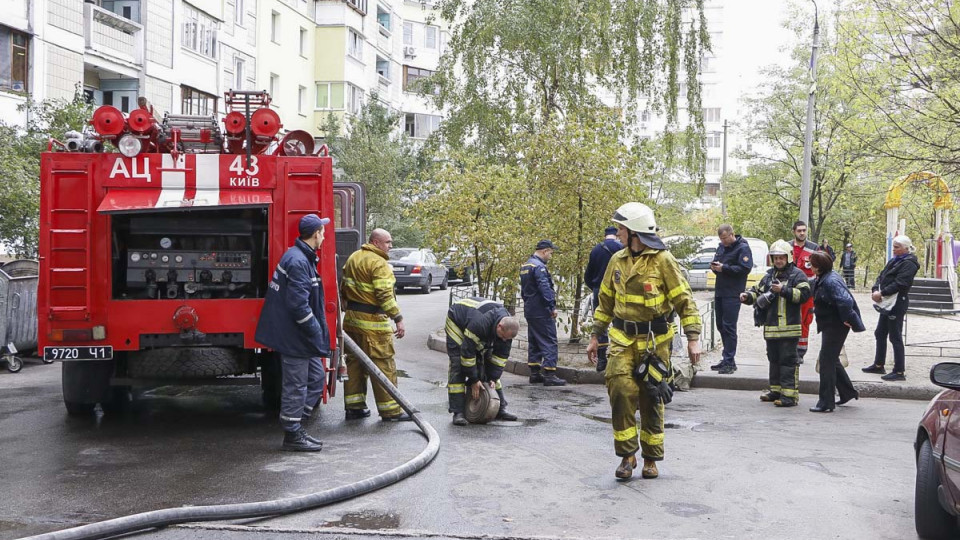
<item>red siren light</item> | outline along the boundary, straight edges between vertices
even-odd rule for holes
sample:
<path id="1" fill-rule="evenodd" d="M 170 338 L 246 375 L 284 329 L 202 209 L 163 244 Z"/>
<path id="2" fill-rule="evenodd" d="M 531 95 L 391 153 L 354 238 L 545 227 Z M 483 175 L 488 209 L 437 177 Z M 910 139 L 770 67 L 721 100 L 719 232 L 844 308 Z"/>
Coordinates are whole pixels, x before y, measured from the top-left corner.
<path id="1" fill-rule="evenodd" d="M 270 138 L 275 136 L 282 127 L 279 116 L 276 112 L 268 108 L 262 108 L 257 110 L 252 114 L 251 123 L 251 128 L 254 135 L 258 137 L 265 137 Z"/>
<path id="2" fill-rule="evenodd" d="M 126 128 L 126 124 L 120 110 L 115 107 L 107 105 L 102 105 L 94 113 L 91 122 L 96 132 L 103 137 L 115 137 L 121 134 Z"/>
<path id="3" fill-rule="evenodd" d="M 246 119 L 243 113 L 236 111 L 232 111 L 226 115 L 223 121 L 224 123 L 226 132 L 232 135 L 239 135 L 243 133 L 246 126 Z"/>
<path id="4" fill-rule="evenodd" d="M 154 119 L 148 110 L 139 108 L 131 111 L 128 116 L 128 124 L 132 132 L 140 134 L 146 133 L 152 129 L 154 125 Z"/>

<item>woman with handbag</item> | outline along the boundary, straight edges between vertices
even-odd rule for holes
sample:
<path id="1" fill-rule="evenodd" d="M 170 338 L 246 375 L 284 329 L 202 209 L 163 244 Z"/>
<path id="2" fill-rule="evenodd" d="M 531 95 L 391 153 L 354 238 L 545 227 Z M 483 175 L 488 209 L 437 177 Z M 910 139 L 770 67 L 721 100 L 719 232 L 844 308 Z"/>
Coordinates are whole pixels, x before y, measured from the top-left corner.
<path id="1" fill-rule="evenodd" d="M 902 337 L 904 318 L 909 304 L 908 294 L 920 266 L 917 258 L 914 254 L 915 249 L 910 238 L 904 235 L 897 235 L 892 242 L 892 250 L 893 256 L 881 272 L 872 288 L 872 298 L 880 315 L 875 333 L 876 341 L 875 363 L 861 370 L 866 373 L 885 374 L 886 345 L 888 337 L 893 349 L 894 363 L 892 371 L 880 378 L 886 381 L 905 381 L 905 352 Z"/>
<path id="2" fill-rule="evenodd" d="M 820 372 L 819 400 L 816 406 L 808 409 L 812 412 L 825 413 L 832 412 L 838 404 L 842 405 L 853 399 L 858 399 L 859 395 L 842 365 L 840 361 L 840 354 L 849 331 L 861 332 L 865 330 L 856 301 L 847 288 L 843 279 L 833 271 L 833 260 L 827 253 L 814 252 L 809 259 L 816 276 L 813 289 L 814 307 L 818 333 L 822 333 L 822 341 L 818 361 Z M 835 392 L 839 393 L 839 401 L 835 401 Z"/>

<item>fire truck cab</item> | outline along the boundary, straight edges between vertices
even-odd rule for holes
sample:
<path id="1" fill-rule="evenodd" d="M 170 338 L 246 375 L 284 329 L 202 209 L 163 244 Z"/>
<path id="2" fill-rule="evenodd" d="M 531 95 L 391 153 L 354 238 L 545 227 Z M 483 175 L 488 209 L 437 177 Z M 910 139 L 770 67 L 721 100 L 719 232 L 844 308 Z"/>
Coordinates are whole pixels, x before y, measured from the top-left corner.
<path id="1" fill-rule="evenodd" d="M 280 119 L 269 106 L 269 96 L 260 92 L 228 92 L 224 131 L 214 117 L 167 115 L 160 123 L 145 109 L 136 109 L 127 117 L 112 107 L 99 107 L 88 129 L 52 146 L 42 155 L 41 180 L 40 272 L 38 298 L 39 345 L 45 359 L 62 362 L 63 399 L 69 414 L 89 414 L 99 402 L 105 409 L 129 399 L 131 388 L 189 384 L 261 384 L 266 405 L 279 402 L 279 361 L 253 339 L 268 282 L 279 258 L 297 239 L 299 218 L 309 213 L 334 218 L 320 251 L 318 268 L 326 297 L 325 315 L 336 347 L 338 317 L 337 250 L 345 256 L 359 247 L 363 234 L 363 189 L 355 183 L 334 187 L 332 158 L 314 150 L 313 136 L 297 130 L 280 139 Z M 336 358 L 325 360 L 329 379 L 323 401 L 335 391 Z M 120 152 L 104 152 L 106 142 Z"/>

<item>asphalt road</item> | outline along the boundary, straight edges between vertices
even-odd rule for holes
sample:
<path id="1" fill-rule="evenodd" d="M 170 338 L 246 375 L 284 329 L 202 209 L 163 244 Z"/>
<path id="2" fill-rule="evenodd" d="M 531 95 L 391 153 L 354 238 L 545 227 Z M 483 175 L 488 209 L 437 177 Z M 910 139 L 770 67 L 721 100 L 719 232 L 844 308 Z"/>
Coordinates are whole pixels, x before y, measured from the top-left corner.
<path id="1" fill-rule="evenodd" d="M 503 377 L 511 410 L 521 416 L 521 422 L 455 428 L 446 409 L 446 357 L 425 347 L 428 333 L 442 326 L 448 295 L 435 291 L 431 295 L 401 294 L 409 334 L 397 344 L 401 389 L 441 433 L 441 453 L 427 469 L 401 483 L 363 497 L 315 510 L 272 519 L 172 527 L 139 536 L 164 539 L 316 537 L 321 538 L 542 538 L 916 538 L 913 526 L 914 461 L 912 443 L 923 402 L 863 399 L 826 416 L 808 413 L 814 399 L 805 395 L 799 408 L 782 410 L 759 402 L 755 393 L 700 389 L 677 395 L 667 410 L 666 456 L 659 479 L 617 482 L 612 474 L 620 460 L 613 453 L 609 406 L 602 386 L 536 387 L 513 375 Z M 320 454 L 306 455 L 279 452 L 281 433 L 275 417 L 262 412 L 258 388 L 162 388 L 148 393 L 125 415 L 69 419 L 60 401 L 59 368 L 33 361 L 18 374 L 0 374 L 0 539 L 16 538 L 102 519 L 171 506 L 255 501 L 309 493 L 367 477 L 412 458 L 426 443 L 413 424 L 384 424 L 374 419 L 345 423 L 339 395 L 308 428 L 326 443 Z"/>

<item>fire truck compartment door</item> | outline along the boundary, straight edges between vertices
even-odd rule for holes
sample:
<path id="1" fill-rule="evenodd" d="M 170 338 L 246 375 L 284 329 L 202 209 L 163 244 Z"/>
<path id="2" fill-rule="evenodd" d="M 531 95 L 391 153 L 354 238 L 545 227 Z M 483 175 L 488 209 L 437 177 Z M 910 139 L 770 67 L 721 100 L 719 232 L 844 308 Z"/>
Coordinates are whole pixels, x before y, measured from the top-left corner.
<path id="1" fill-rule="evenodd" d="M 186 193 L 182 190 L 177 193 L 167 193 L 168 190 L 152 189 L 131 189 L 113 189 L 108 191 L 97 209 L 99 213 L 112 214 L 186 210 L 193 208 L 229 207 L 233 208 L 262 207 L 273 204 L 271 193 L 266 190 L 239 189 L 233 190 L 197 190 L 193 193 Z"/>

